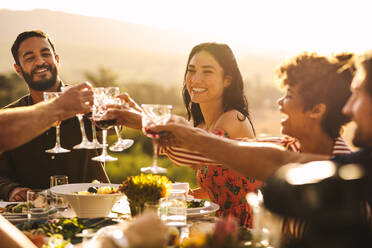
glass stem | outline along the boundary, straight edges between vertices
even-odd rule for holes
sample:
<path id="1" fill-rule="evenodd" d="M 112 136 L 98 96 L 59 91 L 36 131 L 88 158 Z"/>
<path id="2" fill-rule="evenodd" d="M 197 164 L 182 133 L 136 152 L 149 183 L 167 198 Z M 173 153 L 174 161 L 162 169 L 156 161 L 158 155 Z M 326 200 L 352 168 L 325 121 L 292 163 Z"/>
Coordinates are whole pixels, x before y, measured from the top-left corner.
<path id="1" fill-rule="evenodd" d="M 157 162 L 158 158 L 158 145 L 153 139 L 153 158 L 152 165 L 153 167 L 157 167 L 158 166 Z"/>
<path id="2" fill-rule="evenodd" d="M 102 162 L 104 163 L 101 163 L 102 168 L 108 183 L 111 183 L 110 178 L 109 178 L 107 173 L 105 169 L 106 161 Z"/>
<path id="3" fill-rule="evenodd" d="M 56 145 L 54 146 L 58 147 L 61 147 L 60 140 L 60 125 L 57 125 L 56 128 Z"/>
<path id="4" fill-rule="evenodd" d="M 107 129 L 103 129 L 102 131 L 103 139 L 103 143 L 102 156 L 106 156 L 107 154 L 107 150 L 106 145 L 107 139 L 106 141 L 107 137 Z"/>
<path id="5" fill-rule="evenodd" d="M 83 120 L 83 116 L 81 115 L 77 115 L 77 117 L 79 121 L 81 131 L 82 137 L 82 142 L 87 142 L 88 140 L 86 135 L 85 128 Z"/>
<path id="6" fill-rule="evenodd" d="M 98 143 L 96 130 L 95 123 L 92 119 L 92 125 L 91 123 L 92 131 L 92 141 Z"/>
<path id="7" fill-rule="evenodd" d="M 117 134 L 118 142 L 121 142 L 122 141 L 121 134 L 120 134 L 118 126 L 114 126 L 116 134 Z"/>

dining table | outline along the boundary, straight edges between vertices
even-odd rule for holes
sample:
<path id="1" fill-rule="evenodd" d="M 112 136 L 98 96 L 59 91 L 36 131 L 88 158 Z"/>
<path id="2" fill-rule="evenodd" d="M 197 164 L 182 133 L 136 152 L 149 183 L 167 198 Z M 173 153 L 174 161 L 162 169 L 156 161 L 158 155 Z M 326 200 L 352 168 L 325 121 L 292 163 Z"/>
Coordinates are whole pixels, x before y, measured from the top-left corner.
<path id="1" fill-rule="evenodd" d="M 99 218 L 95 218 L 90 221 L 89 230 L 80 232 L 75 235 L 75 239 L 72 239 L 72 247 L 84 247 L 84 243 L 97 234 L 99 230 L 108 226 L 120 223 L 125 223 L 131 221 L 133 218 L 130 213 L 130 209 L 128 201 L 125 195 L 114 206 L 111 212 L 107 217 Z M 215 212 L 220 208 L 217 204 L 211 203 L 205 208 L 187 210 L 187 225 L 176 227 L 179 233 L 179 239 L 187 238 L 191 229 L 200 229 L 201 232 L 211 232 L 219 218 L 215 216 Z M 63 211 L 59 211 L 53 207 L 50 208 L 47 220 L 35 219 L 30 219 L 25 213 L 15 214 L 2 214 L 5 218 L 21 230 L 29 223 L 43 223 L 43 222 L 61 219 L 65 220 L 69 219 L 73 220 L 77 217 L 73 209 L 70 206 Z M 0 208 L 10 204 L 14 204 L 15 202 L 0 201 Z M 95 228 L 100 226 L 100 229 Z"/>

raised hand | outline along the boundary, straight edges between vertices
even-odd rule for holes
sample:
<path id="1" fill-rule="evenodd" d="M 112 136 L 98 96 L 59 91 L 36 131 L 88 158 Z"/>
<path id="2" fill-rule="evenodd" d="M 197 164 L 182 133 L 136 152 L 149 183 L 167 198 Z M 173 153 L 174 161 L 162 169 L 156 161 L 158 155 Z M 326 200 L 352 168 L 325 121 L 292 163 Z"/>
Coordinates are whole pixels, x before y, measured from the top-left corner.
<path id="1" fill-rule="evenodd" d="M 12 202 L 23 202 L 27 200 L 26 194 L 27 196 L 27 191 L 31 190 L 30 188 L 16 187 L 9 193 L 9 201 Z"/>
<path id="2" fill-rule="evenodd" d="M 66 90 L 59 98 L 55 99 L 56 109 L 57 111 L 61 111 L 61 119 L 67 119 L 72 117 L 80 113 L 87 113 L 91 111 L 91 107 L 94 100 L 92 88 L 91 83 L 85 82 L 78 85 L 72 87 Z"/>
<path id="3" fill-rule="evenodd" d="M 187 148 L 192 150 L 192 149 L 195 144 L 194 138 L 200 133 L 206 134 L 206 131 L 201 129 L 192 127 L 184 118 L 177 116 L 172 116 L 170 120 L 164 125 L 153 125 L 148 128 L 153 132 L 162 132 L 166 131 L 170 134 L 162 136 L 158 142 L 164 146 L 175 146 Z"/>
<path id="4" fill-rule="evenodd" d="M 131 128 L 140 130 L 142 127 L 142 119 L 143 111 L 139 105 L 132 99 L 131 99 L 127 93 L 124 93 L 117 96 L 122 102 L 122 104 L 111 104 L 106 106 L 108 110 L 102 119 L 116 119 L 118 125 L 124 125 Z"/>

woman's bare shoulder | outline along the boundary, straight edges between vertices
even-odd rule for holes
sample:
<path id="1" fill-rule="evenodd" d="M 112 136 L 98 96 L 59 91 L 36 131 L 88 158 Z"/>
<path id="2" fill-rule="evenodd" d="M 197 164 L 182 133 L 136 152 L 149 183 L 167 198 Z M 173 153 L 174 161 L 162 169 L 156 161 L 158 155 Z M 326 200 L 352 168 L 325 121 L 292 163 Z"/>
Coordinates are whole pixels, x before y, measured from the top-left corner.
<path id="1" fill-rule="evenodd" d="M 218 128 L 225 130 L 231 138 L 240 138 L 244 137 L 253 138 L 254 136 L 253 128 L 249 120 L 243 114 L 236 110 L 231 110 L 222 114 L 221 116 L 216 123 L 215 129 L 219 129 Z"/>

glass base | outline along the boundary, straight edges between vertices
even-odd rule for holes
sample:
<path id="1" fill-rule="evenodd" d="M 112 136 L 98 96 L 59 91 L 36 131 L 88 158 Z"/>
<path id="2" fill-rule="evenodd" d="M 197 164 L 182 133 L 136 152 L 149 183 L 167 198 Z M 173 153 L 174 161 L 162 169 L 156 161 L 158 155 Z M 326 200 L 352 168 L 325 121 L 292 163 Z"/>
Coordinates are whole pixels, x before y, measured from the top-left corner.
<path id="1" fill-rule="evenodd" d="M 109 150 L 115 152 L 120 152 L 126 149 L 127 149 L 133 145 L 134 141 L 131 139 L 125 139 L 120 142 L 117 142 L 113 145 L 109 147 Z"/>
<path id="2" fill-rule="evenodd" d="M 104 146 L 100 143 L 99 142 L 96 138 L 95 140 L 94 140 L 91 142 L 93 145 L 95 149 L 102 149 L 103 147 Z"/>
<path id="3" fill-rule="evenodd" d="M 102 155 L 94 157 L 93 156 L 92 160 L 102 162 L 106 162 L 117 161 L 118 159 L 118 158 L 110 156 L 111 155 Z"/>
<path id="4" fill-rule="evenodd" d="M 141 172 L 149 174 L 163 174 L 167 173 L 168 170 L 165 168 L 157 166 L 150 166 L 152 167 L 147 167 L 141 168 Z"/>
<path id="5" fill-rule="evenodd" d="M 71 152 L 70 150 L 63 148 L 59 146 L 55 146 L 54 148 L 47 150 L 44 152 L 51 153 L 64 153 Z"/>
<path id="6" fill-rule="evenodd" d="M 86 141 L 88 142 L 81 142 L 81 143 L 74 146 L 73 149 L 95 149 L 97 148 L 95 144 L 92 142 Z"/>

